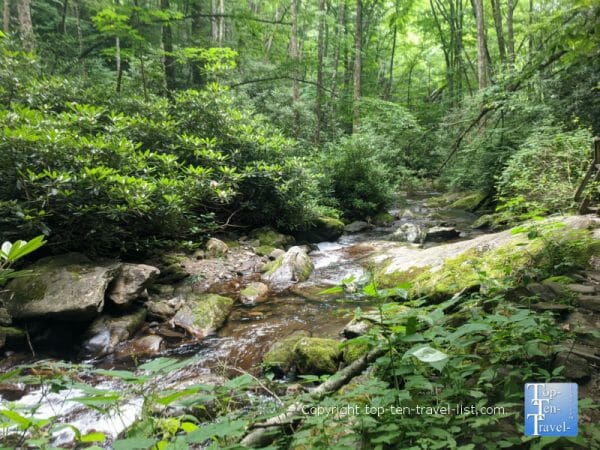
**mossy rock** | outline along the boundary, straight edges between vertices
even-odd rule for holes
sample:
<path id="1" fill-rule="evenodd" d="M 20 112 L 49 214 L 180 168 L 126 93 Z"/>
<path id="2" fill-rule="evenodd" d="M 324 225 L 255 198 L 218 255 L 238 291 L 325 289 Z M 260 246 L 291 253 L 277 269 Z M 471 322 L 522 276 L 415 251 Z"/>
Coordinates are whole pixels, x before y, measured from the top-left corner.
<path id="1" fill-rule="evenodd" d="M 269 246 L 275 248 L 285 248 L 290 246 L 294 244 L 295 240 L 292 236 L 282 234 L 268 227 L 264 227 L 257 229 L 253 230 L 250 234 L 250 238 L 255 239 L 259 241 L 260 246 Z"/>
<path id="2" fill-rule="evenodd" d="M 424 203 L 426 207 L 433 208 L 439 208 L 446 207 L 458 200 L 462 197 L 461 193 L 451 192 L 440 195 L 426 199 Z"/>
<path id="3" fill-rule="evenodd" d="M 266 275 L 271 275 L 280 267 L 281 267 L 283 261 L 284 255 L 280 255 L 280 256 L 275 259 L 276 260 L 270 261 L 268 262 L 263 265 L 260 271 Z"/>
<path id="4" fill-rule="evenodd" d="M 357 344 L 352 342 L 353 341 L 348 341 L 347 345 L 343 349 L 342 356 L 344 363 L 348 365 L 352 363 L 368 353 L 370 349 L 369 345 L 362 343 Z"/>
<path id="5" fill-rule="evenodd" d="M 476 192 L 460 198 L 450 204 L 450 208 L 464 210 L 472 212 L 478 209 L 478 208 L 483 202 L 487 197 L 484 193 Z"/>
<path id="6" fill-rule="evenodd" d="M 176 314 L 172 319 L 173 323 L 187 331 L 193 336 L 200 338 L 211 334 L 218 330 L 226 321 L 233 307 L 234 303 L 233 299 L 215 294 L 189 294 L 186 299 L 186 303 Z"/>
<path id="7" fill-rule="evenodd" d="M 300 242 L 304 242 L 313 243 L 327 241 L 335 241 L 343 234 L 345 225 L 342 221 L 336 218 L 323 216 L 325 217 L 319 217 L 312 226 L 307 229 L 295 232 L 296 239 Z"/>
<path id="8" fill-rule="evenodd" d="M 16 341 L 22 341 L 26 339 L 26 333 L 22 330 L 16 327 L 0 326 L 0 350 L 8 343 L 9 345 Z"/>
<path id="9" fill-rule="evenodd" d="M 294 350 L 294 359 L 299 374 L 313 374 L 317 375 L 332 374 L 337 371 L 342 352 L 339 341 L 332 339 L 306 337 L 300 339 L 296 344 Z"/>
<path id="10" fill-rule="evenodd" d="M 380 226 L 388 226 L 392 224 L 395 220 L 395 217 L 390 214 L 390 213 L 386 211 L 383 211 L 378 213 L 373 217 L 372 221 L 375 225 Z"/>
<path id="11" fill-rule="evenodd" d="M 277 248 L 267 245 L 262 245 L 260 246 L 255 248 L 254 250 L 257 255 L 262 256 L 267 256 Z"/>
<path id="12" fill-rule="evenodd" d="M 296 344 L 303 338 L 308 336 L 308 333 L 304 331 L 300 331 L 289 336 L 274 344 L 268 352 L 263 357 L 263 368 L 266 370 L 271 370 L 278 376 L 283 376 L 290 371 L 294 362 L 294 353 Z"/>
<path id="13" fill-rule="evenodd" d="M 4 295 L 4 304 L 10 315 L 16 319 L 54 317 L 62 320 L 83 321 L 91 319 L 98 315 L 104 307 L 105 294 L 110 283 L 118 273 L 120 265 L 116 263 L 94 263 L 82 254 L 70 253 L 63 255 L 43 258 L 27 268 L 32 271 L 29 276 L 12 280 L 6 287 L 6 291 Z"/>

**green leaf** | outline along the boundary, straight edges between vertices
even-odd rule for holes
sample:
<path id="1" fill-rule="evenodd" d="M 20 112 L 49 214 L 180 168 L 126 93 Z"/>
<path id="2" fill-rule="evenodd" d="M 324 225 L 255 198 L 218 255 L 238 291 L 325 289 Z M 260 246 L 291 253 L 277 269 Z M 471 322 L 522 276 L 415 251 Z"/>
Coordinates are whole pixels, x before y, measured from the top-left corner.
<path id="1" fill-rule="evenodd" d="M 148 449 L 155 445 L 156 441 L 155 439 L 143 438 L 130 438 L 128 439 L 122 439 L 118 440 L 113 443 L 114 450 L 131 450 Z"/>
<path id="2" fill-rule="evenodd" d="M 410 354 L 419 360 L 430 365 L 435 368 L 441 371 L 446 364 L 448 360 L 448 355 L 440 351 L 429 346 L 425 346 L 411 352 Z"/>
<path id="3" fill-rule="evenodd" d="M 99 442 L 103 442 L 107 439 L 106 438 L 105 434 L 101 432 L 91 432 L 87 434 L 82 436 L 80 440 L 81 442 L 86 443 Z"/>

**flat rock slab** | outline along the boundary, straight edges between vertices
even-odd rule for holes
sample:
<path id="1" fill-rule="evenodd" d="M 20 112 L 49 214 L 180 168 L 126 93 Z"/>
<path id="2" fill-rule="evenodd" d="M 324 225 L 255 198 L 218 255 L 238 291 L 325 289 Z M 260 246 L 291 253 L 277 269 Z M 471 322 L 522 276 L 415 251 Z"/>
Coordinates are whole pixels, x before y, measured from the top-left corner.
<path id="1" fill-rule="evenodd" d="M 600 312 L 600 297 L 588 295 L 580 295 L 575 299 L 575 303 L 580 307 L 588 309 L 596 312 Z"/>
<path id="2" fill-rule="evenodd" d="M 109 284 L 118 272 L 119 264 L 111 263 L 104 265 L 93 263 L 84 255 L 73 253 L 59 256 L 44 258 L 27 268 L 33 272 L 30 276 L 13 280 L 7 285 L 7 292 L 3 296 L 3 301 L 12 318 L 19 319 L 54 317 L 62 320 L 85 321 L 95 317 L 101 312 L 104 306 L 105 293 Z"/>

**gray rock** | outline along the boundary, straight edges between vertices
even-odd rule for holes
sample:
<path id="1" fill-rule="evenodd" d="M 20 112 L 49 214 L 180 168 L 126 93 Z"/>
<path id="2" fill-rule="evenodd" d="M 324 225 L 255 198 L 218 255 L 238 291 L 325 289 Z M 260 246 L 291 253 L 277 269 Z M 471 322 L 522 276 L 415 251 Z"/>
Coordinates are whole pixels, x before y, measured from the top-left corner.
<path id="1" fill-rule="evenodd" d="M 439 226 L 437 227 L 433 227 L 428 229 L 425 234 L 425 241 L 442 241 L 454 239 L 460 237 L 460 232 L 452 227 L 443 227 Z"/>
<path id="2" fill-rule="evenodd" d="M 0 306 L 0 325 L 10 325 L 12 322 L 12 318 L 9 313 L 7 309 L 4 307 Z"/>
<path id="3" fill-rule="evenodd" d="M 546 284 L 538 283 L 530 283 L 525 287 L 528 293 L 532 296 L 537 296 L 542 300 L 546 302 L 550 302 L 554 300 L 558 297 L 554 289 Z"/>
<path id="4" fill-rule="evenodd" d="M 345 226 L 344 231 L 347 233 L 357 233 L 365 230 L 369 228 L 370 228 L 370 226 L 367 222 L 361 221 L 355 221 Z"/>
<path id="5" fill-rule="evenodd" d="M 539 302 L 531 305 L 531 309 L 537 311 L 541 312 L 548 311 L 559 314 L 567 314 L 570 310 L 570 306 L 565 304 L 555 303 Z"/>
<path id="6" fill-rule="evenodd" d="M 404 242 L 417 243 L 421 242 L 423 236 L 423 232 L 418 225 L 411 223 L 402 224 L 391 236 L 389 240 Z"/>
<path id="7" fill-rule="evenodd" d="M 287 251 L 284 256 L 279 258 L 273 262 L 263 277 L 266 280 L 278 284 L 288 283 L 296 281 L 304 281 L 308 279 L 314 268 L 312 261 L 303 248 L 294 246 Z"/>
<path id="8" fill-rule="evenodd" d="M 580 307 L 588 309 L 600 313 L 600 297 L 584 295 L 579 295 L 575 300 L 576 305 Z"/>
<path id="9" fill-rule="evenodd" d="M 591 285 L 577 284 L 569 284 L 568 287 L 570 290 L 576 293 L 583 294 L 594 294 L 596 291 L 595 287 Z"/>
<path id="10" fill-rule="evenodd" d="M 268 286 L 266 284 L 259 282 L 252 282 L 247 285 L 240 293 L 240 297 L 241 301 L 244 305 L 253 305 L 260 302 L 264 301 L 267 297 L 269 290 Z"/>
<path id="11" fill-rule="evenodd" d="M 171 321 L 172 324 L 185 330 L 193 336 L 199 339 L 203 338 L 217 331 L 225 322 L 233 307 L 234 301 L 230 298 L 214 294 L 191 294 L 185 300 L 185 304 L 178 311 Z"/>
<path id="12" fill-rule="evenodd" d="M 141 327 L 144 322 L 146 315 L 146 310 L 143 308 L 139 308 L 135 312 L 116 317 L 104 315 L 98 318 L 91 324 L 86 333 L 89 337 L 84 343 L 83 347 L 88 354 L 99 356 L 109 354 L 113 352 L 119 343 L 128 339 Z"/>
<path id="13" fill-rule="evenodd" d="M 342 331 L 342 334 L 344 337 L 349 339 L 361 336 L 367 333 L 372 327 L 373 323 L 363 320 L 358 320 L 354 319 L 346 325 Z"/>
<path id="14" fill-rule="evenodd" d="M 124 344 L 123 348 L 120 348 L 117 353 L 117 357 L 121 358 L 130 357 L 135 357 L 133 358 L 152 356 L 158 354 L 162 350 L 163 344 L 163 337 L 156 335 L 150 335 L 132 340 Z"/>
<path id="15" fill-rule="evenodd" d="M 62 320 L 85 321 L 95 317 L 103 310 L 105 295 L 108 286 L 118 272 L 119 265 L 115 263 L 103 265 L 95 264 L 81 254 L 72 253 L 59 256 L 44 258 L 27 268 L 34 272 L 31 276 L 12 280 L 7 286 L 8 293 L 4 294 L 4 304 L 12 317 L 16 319 L 22 319 L 50 317 L 56 317 Z"/>
<path id="16" fill-rule="evenodd" d="M 206 253 L 208 257 L 221 257 L 227 254 L 229 250 L 229 248 L 226 243 L 218 239 L 214 238 L 210 238 L 206 244 Z"/>
<path id="17" fill-rule="evenodd" d="M 268 256 L 269 259 L 271 260 L 275 260 L 280 257 L 284 255 L 285 255 L 285 251 L 281 249 L 274 249 Z"/>
<path id="18" fill-rule="evenodd" d="M 166 301 L 151 301 L 146 303 L 146 307 L 148 311 L 148 315 L 156 319 L 163 320 L 167 320 L 175 315 L 176 309 Z"/>
<path id="19" fill-rule="evenodd" d="M 109 288 L 108 295 L 112 302 L 123 307 L 130 305 L 136 299 L 143 296 L 147 287 L 157 278 L 160 273 L 159 269 L 152 266 L 141 264 L 123 264 L 119 275 L 114 279 Z"/>
<path id="20" fill-rule="evenodd" d="M 593 370 L 587 360 L 580 356 L 564 351 L 557 354 L 555 359 L 554 366 L 555 367 L 563 366 L 564 368 L 560 375 L 564 376 L 567 380 L 578 381 L 580 382 L 588 380 L 591 376 Z"/>

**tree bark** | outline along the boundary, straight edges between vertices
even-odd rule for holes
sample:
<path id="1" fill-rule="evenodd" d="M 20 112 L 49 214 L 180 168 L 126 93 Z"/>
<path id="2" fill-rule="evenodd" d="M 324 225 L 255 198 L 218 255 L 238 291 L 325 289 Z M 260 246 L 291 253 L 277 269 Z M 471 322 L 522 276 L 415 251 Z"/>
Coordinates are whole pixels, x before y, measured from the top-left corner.
<path id="1" fill-rule="evenodd" d="M 173 42 L 172 29 L 169 21 L 164 21 L 162 25 L 161 38 L 161 45 L 163 52 L 163 65 L 165 80 L 165 89 L 167 97 L 170 97 L 176 86 L 175 69 L 175 60 L 173 54 Z M 161 0 L 160 5 L 161 11 L 165 12 L 170 10 L 170 4 L 169 0 Z"/>
<path id="2" fill-rule="evenodd" d="M 299 70 L 299 57 L 298 34 L 298 18 L 299 0 L 292 0 L 291 12 L 292 18 L 292 26 L 290 40 L 290 57 L 292 61 L 292 76 L 293 80 L 292 85 L 292 105 L 294 113 L 294 124 L 295 134 L 298 135 L 300 118 L 297 102 L 298 102 L 300 97 Z"/>
<path id="3" fill-rule="evenodd" d="M 274 20 L 275 24 L 266 42 L 265 46 L 264 59 L 263 57 L 264 62 L 268 62 L 269 58 L 269 54 L 271 50 L 274 38 L 275 35 L 279 27 L 279 22 L 283 20 L 284 15 L 286 11 L 284 7 L 281 6 L 279 2 L 278 2 L 276 7 L 275 16 Z"/>
<path id="4" fill-rule="evenodd" d="M 317 147 L 320 143 L 321 131 L 323 124 L 323 71 L 324 49 L 324 39 L 325 17 L 326 12 L 325 7 L 325 0 L 319 0 L 319 14 L 318 37 L 317 74 L 317 90 L 315 110 L 316 117 L 315 140 Z"/>
<path id="5" fill-rule="evenodd" d="M 485 89 L 487 85 L 487 59 L 485 43 L 485 26 L 484 19 L 483 0 L 474 0 L 476 20 L 477 24 L 477 47 L 478 69 L 478 82 L 480 90 Z"/>
<path id="6" fill-rule="evenodd" d="M 10 32 L 11 7 L 11 0 L 4 0 L 3 5 L 3 31 L 5 35 L 8 35 Z"/>
<path id="7" fill-rule="evenodd" d="M 211 32 L 212 40 L 214 43 L 218 42 L 218 23 L 217 0 L 211 0 L 211 15 L 212 13 L 211 22 Z"/>
<path id="8" fill-rule="evenodd" d="M 507 24 L 508 46 L 508 55 L 510 63 L 514 63 L 515 59 L 515 48 L 514 37 L 513 22 L 514 4 L 513 0 L 508 0 L 507 19 Z"/>
<path id="9" fill-rule="evenodd" d="M 355 37 L 354 73 L 354 83 L 353 106 L 353 123 L 352 129 L 353 133 L 357 131 L 359 124 L 360 114 L 359 105 L 362 95 L 362 49 L 363 45 L 362 14 L 362 0 L 356 0 L 356 14 Z"/>
<path id="10" fill-rule="evenodd" d="M 491 0 L 493 15 L 494 22 L 498 45 L 500 59 L 501 63 L 505 63 L 506 59 L 506 49 L 503 30 L 501 9 L 500 4 L 500 0 Z M 509 1 L 509 9 L 511 0 L 507 0 Z"/>
<path id="11" fill-rule="evenodd" d="M 31 17 L 30 0 L 17 0 L 17 11 L 20 28 L 22 43 L 23 41 L 23 47 L 25 51 L 30 52 L 34 51 L 35 47 L 35 39 L 33 31 L 33 27 Z"/>
<path id="12" fill-rule="evenodd" d="M 397 37 L 397 25 L 398 24 L 394 23 L 393 30 L 393 37 L 391 54 L 389 66 L 388 82 L 385 94 L 385 99 L 390 100 L 393 83 L 393 78 L 394 62 L 396 49 Z M 397 16 L 396 19 L 397 21 Z"/>
<path id="13" fill-rule="evenodd" d="M 225 21 L 224 23 L 225 15 L 225 2 L 224 0 L 220 0 L 219 3 L 219 10 L 220 18 L 219 16 L 218 37 L 218 41 L 219 47 L 223 46 L 224 35 L 225 31 Z"/>

